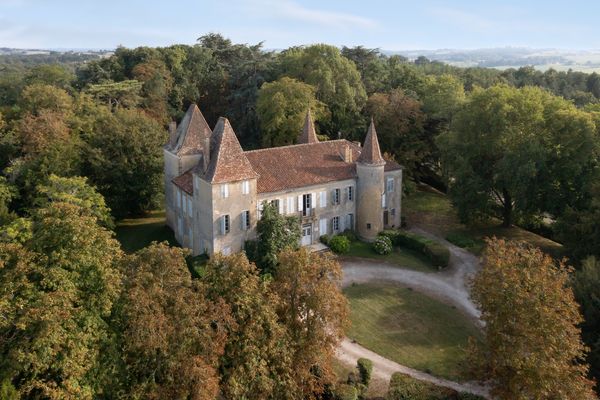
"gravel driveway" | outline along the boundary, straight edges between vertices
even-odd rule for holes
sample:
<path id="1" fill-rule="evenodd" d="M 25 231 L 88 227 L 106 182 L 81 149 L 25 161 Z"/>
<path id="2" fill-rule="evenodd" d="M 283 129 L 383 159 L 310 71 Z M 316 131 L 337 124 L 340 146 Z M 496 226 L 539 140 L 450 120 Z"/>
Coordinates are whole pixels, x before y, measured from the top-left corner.
<path id="1" fill-rule="evenodd" d="M 468 281 L 479 268 L 479 261 L 477 257 L 443 239 L 414 227 L 411 231 L 443 243 L 449 249 L 451 254 L 448 268 L 443 271 L 427 273 L 405 269 L 377 261 L 365 259 L 355 259 L 345 258 L 341 259 L 344 274 L 342 284 L 343 288 L 355 283 L 380 282 L 393 282 L 408 286 L 443 302 L 454 306 L 473 319 L 473 321 L 481 326 L 480 313 L 470 299 L 468 288 Z M 412 369 L 385 358 L 353 342 L 346 338 L 341 344 L 338 350 L 338 359 L 348 365 L 355 365 L 358 358 L 364 357 L 372 360 L 374 365 L 373 375 L 388 382 L 393 372 L 402 372 L 420 380 L 431 382 L 437 385 L 480 395 L 486 398 L 490 398 L 487 389 L 474 383 L 458 383 L 438 378 L 420 371 Z"/>

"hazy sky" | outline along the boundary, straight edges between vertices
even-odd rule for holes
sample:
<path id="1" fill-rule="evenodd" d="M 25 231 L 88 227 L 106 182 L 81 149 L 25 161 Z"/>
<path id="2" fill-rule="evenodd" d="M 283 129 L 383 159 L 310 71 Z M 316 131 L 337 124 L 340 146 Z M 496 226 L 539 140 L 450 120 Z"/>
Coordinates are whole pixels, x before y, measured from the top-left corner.
<path id="1" fill-rule="evenodd" d="M 388 50 L 522 46 L 538 48 L 600 49 L 600 0 L 543 1 L 512 0 L 496 1 L 475 0 L 439 1 L 421 0 L 401 1 L 365 0 L 361 1 L 293 0 L 195 0 L 164 1 L 120 0 L 0 0 L 0 47 L 75 48 L 113 48 L 119 45 L 133 47 L 142 45 L 163 46 L 178 43 L 192 44 L 201 35 L 208 32 L 219 32 L 236 42 L 253 43 L 264 41 L 266 48 L 284 48 L 293 45 L 321 42 L 338 45 L 377 47 Z"/>

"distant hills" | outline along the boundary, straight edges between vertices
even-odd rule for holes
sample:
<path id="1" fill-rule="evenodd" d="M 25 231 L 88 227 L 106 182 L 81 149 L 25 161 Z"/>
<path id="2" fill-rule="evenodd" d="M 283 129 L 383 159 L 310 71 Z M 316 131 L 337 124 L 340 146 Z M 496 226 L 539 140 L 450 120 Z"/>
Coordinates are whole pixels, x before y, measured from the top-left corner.
<path id="1" fill-rule="evenodd" d="M 412 59 L 424 56 L 431 60 L 439 61 L 461 67 L 485 67 L 501 69 L 516 68 L 529 65 L 541 70 L 552 68 L 562 71 L 570 69 L 586 72 L 600 72 L 600 50 L 571 50 L 549 49 L 537 49 L 514 47 L 506 47 L 504 48 L 476 49 L 472 50 L 450 49 L 428 50 L 394 51 L 381 51 L 386 54 L 399 54 Z"/>

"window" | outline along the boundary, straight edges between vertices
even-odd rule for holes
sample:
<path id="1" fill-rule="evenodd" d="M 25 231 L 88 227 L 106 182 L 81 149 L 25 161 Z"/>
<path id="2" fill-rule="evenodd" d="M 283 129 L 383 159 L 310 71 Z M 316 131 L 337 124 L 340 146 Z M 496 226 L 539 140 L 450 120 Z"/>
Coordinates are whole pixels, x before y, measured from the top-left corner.
<path id="1" fill-rule="evenodd" d="M 347 186 L 347 200 L 349 201 L 353 201 L 354 199 L 354 190 L 353 186 L 349 186 L 348 188 Z"/>
<path id="2" fill-rule="evenodd" d="M 320 201 L 320 207 L 323 208 L 327 206 L 327 192 L 325 191 L 321 191 L 319 195 Z"/>
<path id="3" fill-rule="evenodd" d="M 321 235 L 325 235 L 328 233 L 327 230 L 327 219 L 325 218 L 321 218 L 319 224 L 319 234 Z"/>
<path id="4" fill-rule="evenodd" d="M 340 204 L 340 189 L 335 189 L 333 190 L 333 194 L 332 203 L 335 205 Z"/>
<path id="5" fill-rule="evenodd" d="M 249 181 L 245 180 L 246 181 L 242 181 L 242 194 L 246 195 L 249 194 L 250 190 L 250 185 Z"/>
<path id="6" fill-rule="evenodd" d="M 222 254 L 226 256 L 229 256 L 231 253 L 231 247 L 227 246 L 222 249 Z"/>
<path id="7" fill-rule="evenodd" d="M 389 192 L 393 192 L 394 190 L 394 178 L 390 178 L 392 177 L 388 178 L 387 177 L 386 184 L 386 191 Z"/>
<path id="8" fill-rule="evenodd" d="M 270 204 L 274 206 L 278 213 L 282 214 L 281 204 L 279 199 L 275 199 L 270 201 Z"/>
<path id="9" fill-rule="evenodd" d="M 381 199 L 381 207 L 384 208 L 387 206 L 386 195 L 387 194 L 383 193 Z"/>
<path id="10" fill-rule="evenodd" d="M 367 223 L 366 226 L 367 224 L 367 229 L 370 230 L 371 228 L 371 223 Z"/>
<path id="11" fill-rule="evenodd" d="M 228 184 L 222 184 L 221 187 L 221 197 L 223 198 L 227 198 L 229 197 L 229 193 Z"/>
<path id="12" fill-rule="evenodd" d="M 353 230 L 354 224 L 354 217 L 352 213 L 348 213 L 346 217 L 346 228 L 352 230 Z"/>
<path id="13" fill-rule="evenodd" d="M 294 213 L 294 197 L 288 197 L 287 200 L 287 213 L 289 214 Z"/>
<path id="14" fill-rule="evenodd" d="M 302 210 L 303 216 L 307 216 L 310 215 L 310 211 L 312 207 L 312 196 L 309 194 L 306 194 L 302 195 L 302 206 L 303 206 Z"/>
<path id="15" fill-rule="evenodd" d="M 242 223 L 242 228 L 243 230 L 247 230 L 250 229 L 250 212 L 247 210 L 243 211 L 242 212 L 241 217 Z"/>
<path id="16" fill-rule="evenodd" d="M 395 215 L 395 210 L 396 212 L 395 208 L 392 208 L 391 211 L 391 216 L 394 217 Z"/>
<path id="17" fill-rule="evenodd" d="M 337 216 L 332 218 L 332 231 L 334 232 L 338 232 L 340 227 L 339 224 L 339 217 Z"/>
<path id="18" fill-rule="evenodd" d="M 223 215 L 221 218 L 221 234 L 224 235 L 230 232 L 230 216 L 228 215 Z"/>

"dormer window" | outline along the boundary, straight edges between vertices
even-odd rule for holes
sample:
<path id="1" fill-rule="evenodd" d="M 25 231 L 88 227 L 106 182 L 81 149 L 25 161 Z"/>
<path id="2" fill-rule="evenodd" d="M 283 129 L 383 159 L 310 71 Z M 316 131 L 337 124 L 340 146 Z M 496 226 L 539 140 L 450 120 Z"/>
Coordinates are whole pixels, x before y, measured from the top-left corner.
<path id="1" fill-rule="evenodd" d="M 242 182 L 242 194 L 245 195 L 249 194 L 250 190 L 250 182 L 247 180 L 243 181 Z"/>
<path id="2" fill-rule="evenodd" d="M 228 184 L 222 184 L 221 187 L 221 197 L 224 198 L 228 198 L 229 196 L 229 188 Z"/>

